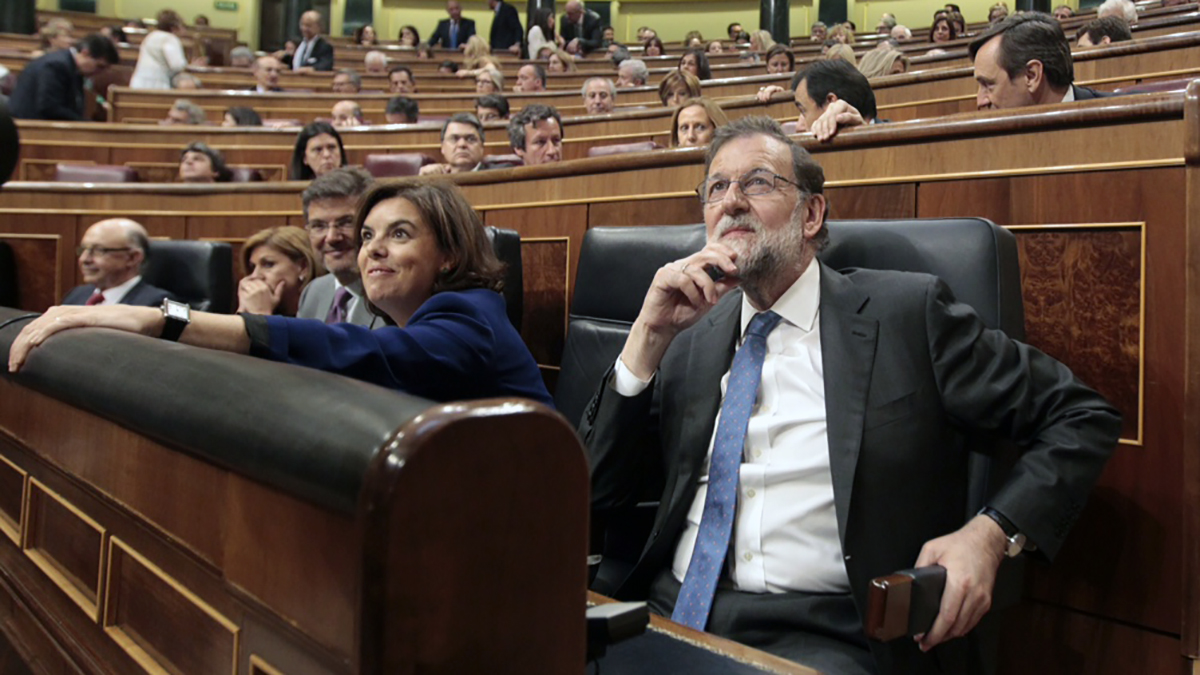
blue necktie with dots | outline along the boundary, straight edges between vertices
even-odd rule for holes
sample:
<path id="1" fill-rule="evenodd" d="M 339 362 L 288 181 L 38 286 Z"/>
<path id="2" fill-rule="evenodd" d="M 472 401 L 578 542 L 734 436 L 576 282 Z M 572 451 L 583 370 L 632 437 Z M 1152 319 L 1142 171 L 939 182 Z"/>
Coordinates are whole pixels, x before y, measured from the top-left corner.
<path id="1" fill-rule="evenodd" d="M 737 500 L 737 488 L 748 423 L 757 397 L 766 350 L 766 337 L 782 319 L 778 314 L 768 311 L 757 314 L 748 325 L 744 341 L 734 357 L 729 380 L 721 411 L 708 474 L 709 479 L 701 521 L 689 566 L 673 611 L 672 620 L 698 630 L 705 629 L 717 584 L 728 550 Z"/>

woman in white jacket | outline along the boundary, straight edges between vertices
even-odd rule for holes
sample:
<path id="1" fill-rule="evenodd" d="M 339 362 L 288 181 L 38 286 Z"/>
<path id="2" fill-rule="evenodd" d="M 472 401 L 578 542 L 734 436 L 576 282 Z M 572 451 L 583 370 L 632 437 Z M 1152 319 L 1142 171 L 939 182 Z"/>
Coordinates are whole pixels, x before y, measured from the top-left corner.
<path id="1" fill-rule="evenodd" d="M 184 23 L 181 16 L 173 10 L 165 9 L 158 12 L 156 30 L 149 33 L 141 43 L 137 63 L 130 82 L 130 87 L 136 89 L 172 89 L 172 78 L 187 67 L 188 63 L 184 54 L 182 43 L 179 36 L 184 33 Z"/>

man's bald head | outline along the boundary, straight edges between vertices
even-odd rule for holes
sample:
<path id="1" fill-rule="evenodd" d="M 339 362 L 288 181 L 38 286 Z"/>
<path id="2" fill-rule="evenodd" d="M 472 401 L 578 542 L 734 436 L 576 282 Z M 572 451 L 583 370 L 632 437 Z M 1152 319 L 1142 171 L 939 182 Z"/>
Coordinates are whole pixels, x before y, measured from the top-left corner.
<path id="1" fill-rule="evenodd" d="M 94 284 L 99 290 L 105 290 L 122 284 L 137 276 L 148 252 L 149 240 L 146 230 L 141 224 L 126 218 L 115 218 L 99 221 L 87 229 L 81 242 L 79 260 L 81 275 L 85 283 Z"/>
<path id="2" fill-rule="evenodd" d="M 579 0 L 569 0 L 565 6 L 565 13 L 570 20 L 577 21 L 583 12 L 583 3 Z"/>
<path id="3" fill-rule="evenodd" d="M 252 71 L 257 83 L 265 89 L 270 90 L 276 88 L 278 85 L 280 74 L 284 67 L 282 63 L 274 57 L 268 55 L 257 58 L 252 67 Z"/>
<path id="4" fill-rule="evenodd" d="M 321 34 L 321 22 L 322 16 L 319 11 L 310 10 L 303 13 L 300 18 L 299 27 L 304 40 L 309 40 Z"/>

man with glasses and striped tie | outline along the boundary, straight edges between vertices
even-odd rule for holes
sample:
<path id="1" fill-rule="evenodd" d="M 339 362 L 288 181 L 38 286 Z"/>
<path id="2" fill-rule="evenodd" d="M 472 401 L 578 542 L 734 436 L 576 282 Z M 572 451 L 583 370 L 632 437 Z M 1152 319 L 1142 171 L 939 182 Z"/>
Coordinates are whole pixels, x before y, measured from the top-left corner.
<path id="1" fill-rule="evenodd" d="M 353 228 L 358 199 L 372 185 L 373 177 L 361 167 L 342 167 L 314 179 L 302 194 L 305 227 L 312 247 L 329 274 L 316 278 L 306 286 L 301 296 L 297 317 L 323 320 L 326 324 L 349 323 L 369 327 L 384 325 L 369 310 L 361 281 Z"/>
<path id="2" fill-rule="evenodd" d="M 62 305 L 101 305 L 122 304 L 142 306 L 160 306 L 165 298 L 175 299 L 170 293 L 143 281 L 140 270 L 149 253 L 149 240 L 143 225 L 125 218 L 101 220 L 89 227 L 76 251 L 84 284 L 73 289 L 63 298 Z"/>
<path id="3" fill-rule="evenodd" d="M 768 117 L 739 119 L 718 130 L 706 156 L 706 178 L 698 189 L 709 237 L 703 250 L 658 269 L 621 354 L 586 410 L 580 429 L 592 456 L 594 525 L 628 509 L 645 493 L 662 494 L 651 535 L 629 575 L 600 590 L 625 600 L 648 599 L 651 610 L 696 629 L 708 631 L 833 674 L 963 672 L 967 667 L 964 637 L 989 609 L 997 568 L 1016 540 L 1053 558 L 1117 441 L 1121 417 L 1104 399 L 1075 379 L 1063 364 L 984 325 L 970 308 L 955 301 L 945 284 L 930 275 L 868 270 L 833 271 L 815 258 L 828 239 L 823 170 Z M 919 639 L 869 643 L 862 624 L 870 581 L 898 570 L 936 564 L 946 568 L 946 584 L 937 620 Z M 960 434 L 969 429 L 996 429 L 1021 443 L 1024 453 L 985 509 L 964 524 L 967 475 Z M 645 487 L 647 458 L 666 473 L 661 483 Z M 656 444 L 661 456 L 638 456 Z"/>

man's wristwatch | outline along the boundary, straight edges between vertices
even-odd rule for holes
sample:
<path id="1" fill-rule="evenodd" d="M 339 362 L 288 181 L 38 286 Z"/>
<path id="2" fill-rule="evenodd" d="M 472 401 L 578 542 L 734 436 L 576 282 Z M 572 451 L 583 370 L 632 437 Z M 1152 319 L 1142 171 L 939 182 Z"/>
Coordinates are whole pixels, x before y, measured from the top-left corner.
<path id="1" fill-rule="evenodd" d="M 990 518 L 997 523 L 1002 530 L 1007 540 L 1004 553 L 1006 557 L 1014 558 L 1026 549 L 1027 538 L 1024 534 L 1019 532 L 1017 527 L 1001 513 L 990 507 L 985 507 L 978 513 Z"/>
<path id="2" fill-rule="evenodd" d="M 165 321 L 164 328 L 159 338 L 177 342 L 183 331 L 190 324 L 190 308 L 188 304 L 164 298 L 161 308 Z"/>

